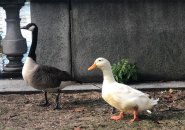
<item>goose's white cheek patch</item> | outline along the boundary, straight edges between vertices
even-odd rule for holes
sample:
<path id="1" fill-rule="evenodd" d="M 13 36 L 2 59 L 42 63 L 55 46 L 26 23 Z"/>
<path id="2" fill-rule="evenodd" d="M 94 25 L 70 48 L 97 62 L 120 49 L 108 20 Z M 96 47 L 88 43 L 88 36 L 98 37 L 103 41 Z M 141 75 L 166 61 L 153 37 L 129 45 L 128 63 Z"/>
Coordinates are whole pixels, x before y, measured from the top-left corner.
<path id="1" fill-rule="evenodd" d="M 35 27 L 36 26 L 32 26 L 27 30 L 32 31 L 33 31 L 33 30 Z"/>

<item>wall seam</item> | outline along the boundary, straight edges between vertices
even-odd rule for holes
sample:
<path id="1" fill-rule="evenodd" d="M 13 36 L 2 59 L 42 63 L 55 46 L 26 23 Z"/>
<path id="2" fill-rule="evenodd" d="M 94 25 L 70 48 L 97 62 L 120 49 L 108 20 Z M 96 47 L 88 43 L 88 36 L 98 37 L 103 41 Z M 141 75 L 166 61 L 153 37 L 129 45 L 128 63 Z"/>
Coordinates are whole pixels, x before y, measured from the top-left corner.
<path id="1" fill-rule="evenodd" d="M 69 0 L 68 4 L 69 16 L 69 47 L 70 51 L 69 49 L 70 53 L 70 72 L 72 76 L 73 77 L 74 77 L 73 70 L 73 59 L 72 56 L 73 58 L 72 53 L 72 21 L 71 12 L 72 14 L 71 10 L 72 12 L 71 7 L 71 2 L 72 4 L 71 0 Z"/>

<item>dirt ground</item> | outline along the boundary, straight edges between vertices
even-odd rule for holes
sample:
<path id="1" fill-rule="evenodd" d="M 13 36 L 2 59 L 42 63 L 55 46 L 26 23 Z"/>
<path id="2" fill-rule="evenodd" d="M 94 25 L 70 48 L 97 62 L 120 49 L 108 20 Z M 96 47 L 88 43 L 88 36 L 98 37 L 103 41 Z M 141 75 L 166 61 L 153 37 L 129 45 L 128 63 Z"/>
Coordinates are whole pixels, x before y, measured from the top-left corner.
<path id="1" fill-rule="evenodd" d="M 164 91 L 147 91 L 152 97 L 159 98 L 160 100 L 158 105 L 154 107 L 153 111 L 154 112 L 150 115 L 144 112 L 139 114 L 140 121 L 134 123 L 130 125 L 128 122 L 132 117 L 129 113 L 123 120 L 119 121 L 114 121 L 110 120 L 112 108 L 102 100 L 100 92 L 89 92 L 70 94 L 62 94 L 61 98 L 62 110 L 53 110 L 55 104 L 54 99 L 56 94 L 50 94 L 49 98 L 51 106 L 47 107 L 42 107 L 38 105 L 45 95 L 41 94 L 12 94 L 0 95 L 0 130 L 64 130 L 124 130 L 163 130 L 185 130 L 185 90 L 170 90 L 172 89 Z"/>

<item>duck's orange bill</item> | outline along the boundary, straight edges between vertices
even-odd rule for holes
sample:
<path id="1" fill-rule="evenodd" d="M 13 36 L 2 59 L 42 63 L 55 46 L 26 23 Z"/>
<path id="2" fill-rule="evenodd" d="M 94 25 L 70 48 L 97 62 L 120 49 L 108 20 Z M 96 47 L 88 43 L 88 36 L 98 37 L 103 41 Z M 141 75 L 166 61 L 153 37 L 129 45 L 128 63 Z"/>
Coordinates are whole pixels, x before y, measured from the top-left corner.
<path id="1" fill-rule="evenodd" d="M 96 64 L 91 65 L 88 69 L 88 71 L 95 69 L 97 67 Z"/>

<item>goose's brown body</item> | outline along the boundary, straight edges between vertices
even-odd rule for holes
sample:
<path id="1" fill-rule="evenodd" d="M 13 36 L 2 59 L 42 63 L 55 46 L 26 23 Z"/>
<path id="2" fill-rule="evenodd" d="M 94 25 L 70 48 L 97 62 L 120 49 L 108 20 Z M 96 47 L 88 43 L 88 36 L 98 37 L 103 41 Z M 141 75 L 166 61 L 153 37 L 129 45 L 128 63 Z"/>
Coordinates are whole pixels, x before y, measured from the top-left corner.
<path id="1" fill-rule="evenodd" d="M 36 56 L 35 52 L 37 44 L 38 30 L 37 24 L 31 23 L 21 28 L 27 30 L 32 31 L 32 42 L 30 50 L 27 58 L 23 67 L 22 74 L 23 78 L 27 83 L 28 84 L 36 89 L 41 90 L 45 92 L 45 101 L 46 101 L 44 105 L 46 105 L 48 104 L 47 95 L 47 91 L 57 91 L 58 93 L 57 97 L 56 98 L 56 109 L 60 108 L 59 105 L 59 99 L 60 91 L 59 87 L 62 81 L 73 81 L 73 78 L 65 71 L 60 70 L 54 67 L 44 65 L 40 65 L 36 63 Z"/>
<path id="2" fill-rule="evenodd" d="M 45 91 L 57 89 L 60 85 L 62 81 L 71 81 L 72 79 L 69 74 L 65 71 L 62 71 L 54 67 L 44 65 L 40 65 L 38 64 L 33 60 L 29 57 L 28 57 L 24 65 L 22 73 L 23 77 L 23 78 L 28 84 L 36 89 Z"/>

